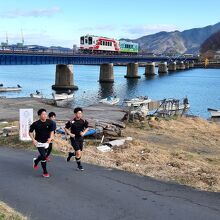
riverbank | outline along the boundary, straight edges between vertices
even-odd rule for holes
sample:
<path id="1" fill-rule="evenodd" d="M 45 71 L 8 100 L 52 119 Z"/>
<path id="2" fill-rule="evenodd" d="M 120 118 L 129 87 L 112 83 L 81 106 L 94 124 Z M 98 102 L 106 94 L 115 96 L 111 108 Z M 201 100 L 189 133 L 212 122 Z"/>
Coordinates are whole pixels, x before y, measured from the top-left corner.
<path id="1" fill-rule="evenodd" d="M 95 148 L 100 144 L 91 140 L 87 142 L 84 152 L 83 160 L 90 163 L 123 170 L 136 173 L 141 175 L 153 177 L 159 180 L 175 182 L 194 187 L 198 189 L 210 191 L 220 192 L 220 125 L 213 122 L 209 122 L 199 118 L 189 118 L 184 117 L 180 118 L 167 120 L 162 119 L 158 121 L 150 122 L 147 121 L 143 122 L 128 124 L 125 130 L 123 130 L 123 136 L 133 138 L 133 142 L 127 142 L 124 146 L 114 147 L 112 152 L 102 153 Z M 54 147 L 58 150 L 66 152 L 71 148 L 68 141 L 64 141 L 58 136 Z"/>
<path id="2" fill-rule="evenodd" d="M 152 121 L 145 120 L 141 122 L 127 123 L 126 128 L 122 130 L 122 137 L 132 137 L 133 141 L 125 143 L 124 145 L 117 147 L 112 147 L 113 151 L 107 153 L 103 153 L 97 150 L 97 146 L 100 144 L 100 140 L 92 139 L 86 139 L 83 158 L 84 162 L 90 163 L 111 168 L 114 168 L 131 172 L 165 181 L 173 181 L 182 184 L 194 187 L 198 189 L 210 191 L 220 192 L 220 124 L 196 117 L 180 117 L 178 118 L 160 119 Z M 92 106 L 84 109 L 86 118 L 96 118 L 96 117 L 114 120 L 120 120 L 124 114 L 120 109 L 114 106 Z M 54 144 L 54 151 L 64 157 L 71 148 L 69 141 L 64 140 L 61 135 L 57 134 Z M 30 148 L 31 143 L 26 143 L 18 142 L 18 137 L 2 137 L 0 140 L 0 146 L 13 146 L 17 148 L 22 145 L 25 148 Z M 17 107 L 22 106 L 26 108 L 28 103 L 35 108 L 39 108 L 39 103 L 26 100 L 26 105 L 20 103 L 9 105 L 10 100 L 7 101 L 7 111 L 15 113 Z M 65 119 L 62 123 L 64 124 L 66 119 L 71 115 L 72 111 L 71 109 L 60 108 L 45 106 L 49 110 L 55 110 L 60 117 Z"/>
<path id="3" fill-rule="evenodd" d="M 0 201 L 0 220 L 28 220 L 28 218 L 15 211 L 15 210 L 11 208 L 6 204 Z"/>
<path id="4" fill-rule="evenodd" d="M 0 112 L 0 121 L 4 120 L 17 121 L 18 121 L 19 117 L 19 109 L 32 108 L 33 108 L 34 112 L 34 118 L 36 119 L 38 118 L 37 114 L 37 110 L 41 108 L 45 108 L 49 114 L 50 110 L 56 112 L 58 121 L 59 120 L 69 120 L 73 115 L 73 109 L 69 108 L 66 108 L 58 107 L 44 103 L 43 103 L 38 99 L 31 98 L 27 97 L 29 98 L 9 98 L 1 99 Z M 105 105 L 101 104 L 96 104 L 98 105 L 94 105 L 84 108 L 84 114 L 85 114 L 87 118 L 92 119 L 100 119 L 99 118 L 112 120 L 115 121 L 119 121 L 124 116 L 124 112 L 118 107 Z"/>

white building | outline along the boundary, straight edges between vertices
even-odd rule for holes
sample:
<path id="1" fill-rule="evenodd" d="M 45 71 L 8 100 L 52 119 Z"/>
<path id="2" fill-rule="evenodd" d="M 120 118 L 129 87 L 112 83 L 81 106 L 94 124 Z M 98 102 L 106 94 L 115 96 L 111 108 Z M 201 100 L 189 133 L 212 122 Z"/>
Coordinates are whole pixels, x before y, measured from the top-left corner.
<path id="1" fill-rule="evenodd" d="M 219 60 L 220 60 L 220 50 L 219 50 L 217 51 L 216 51 L 214 55 L 214 59 Z"/>

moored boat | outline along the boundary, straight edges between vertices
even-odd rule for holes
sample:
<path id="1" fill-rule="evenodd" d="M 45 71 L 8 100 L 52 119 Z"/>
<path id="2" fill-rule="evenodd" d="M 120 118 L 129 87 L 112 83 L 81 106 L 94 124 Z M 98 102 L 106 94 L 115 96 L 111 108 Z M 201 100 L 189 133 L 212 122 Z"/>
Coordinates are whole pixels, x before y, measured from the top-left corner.
<path id="1" fill-rule="evenodd" d="M 41 93 L 37 90 L 36 89 L 36 93 L 32 93 L 29 95 L 33 98 L 38 98 L 42 99 L 43 98 L 43 94 Z"/>
<path id="2" fill-rule="evenodd" d="M 0 92 L 10 92 L 21 91 L 22 89 L 23 88 L 19 85 L 16 86 L 18 87 L 0 87 Z"/>
<path id="3" fill-rule="evenodd" d="M 220 117 L 220 110 L 216 109 L 209 108 L 207 109 L 211 115 L 211 117 Z"/>
<path id="4" fill-rule="evenodd" d="M 98 102 L 109 105 L 115 105 L 118 103 L 119 103 L 120 99 L 116 97 L 108 97 L 104 99 L 102 99 Z"/>
<path id="5" fill-rule="evenodd" d="M 73 99 L 73 93 L 62 93 L 58 94 L 56 93 L 52 93 L 52 94 L 54 101 L 58 101 L 69 100 Z"/>
<path id="6" fill-rule="evenodd" d="M 152 101 L 149 97 L 145 96 L 146 97 L 139 97 L 128 100 L 124 100 L 124 103 L 128 106 L 132 106 L 130 105 L 137 106 L 138 106 L 150 103 Z"/>

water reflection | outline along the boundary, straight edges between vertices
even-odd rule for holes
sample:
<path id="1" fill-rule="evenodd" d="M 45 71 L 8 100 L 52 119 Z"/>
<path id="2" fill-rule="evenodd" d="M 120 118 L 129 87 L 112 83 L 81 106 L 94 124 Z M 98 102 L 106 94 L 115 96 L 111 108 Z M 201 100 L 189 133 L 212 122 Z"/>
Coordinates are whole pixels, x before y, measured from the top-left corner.
<path id="1" fill-rule="evenodd" d="M 98 94 L 100 98 L 101 99 L 102 99 L 106 98 L 110 96 L 114 96 L 116 95 L 114 89 L 114 83 L 100 83 L 99 85 L 99 89 Z"/>
<path id="2" fill-rule="evenodd" d="M 135 78 L 133 79 L 128 79 L 126 80 L 126 84 L 124 93 L 125 95 L 128 94 L 134 94 L 137 89 L 140 79 Z"/>

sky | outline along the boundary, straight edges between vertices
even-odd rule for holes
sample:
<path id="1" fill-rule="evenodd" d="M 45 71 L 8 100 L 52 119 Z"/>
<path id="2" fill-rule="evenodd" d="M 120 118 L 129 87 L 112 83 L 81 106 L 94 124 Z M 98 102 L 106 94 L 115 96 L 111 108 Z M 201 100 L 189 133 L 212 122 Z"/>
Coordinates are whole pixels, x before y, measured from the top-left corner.
<path id="1" fill-rule="evenodd" d="M 184 0 L 180 1 L 176 0 L 113 0 L 109 1 L 103 0 L 82 0 L 80 1 L 70 0 L 0 0 L 0 42 L 4 42 L 8 33 L 9 44 L 21 42 L 21 32 L 23 32 L 25 44 L 35 44 L 47 46 L 57 45 L 58 46 L 71 47 L 75 44 L 79 45 L 79 38 L 83 35 L 90 34 L 109 37 L 118 39 L 123 38 L 135 39 L 147 35 L 156 33 L 160 31 L 171 31 L 178 30 L 180 31 L 197 27 L 202 27 L 220 22 L 220 0 Z"/>

